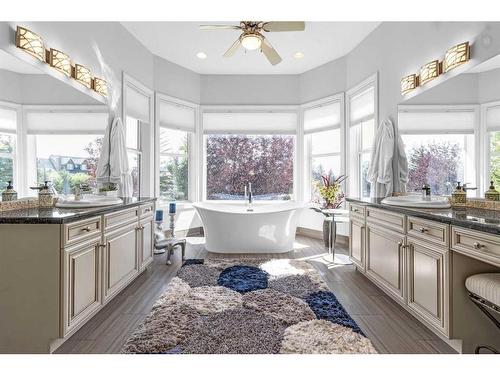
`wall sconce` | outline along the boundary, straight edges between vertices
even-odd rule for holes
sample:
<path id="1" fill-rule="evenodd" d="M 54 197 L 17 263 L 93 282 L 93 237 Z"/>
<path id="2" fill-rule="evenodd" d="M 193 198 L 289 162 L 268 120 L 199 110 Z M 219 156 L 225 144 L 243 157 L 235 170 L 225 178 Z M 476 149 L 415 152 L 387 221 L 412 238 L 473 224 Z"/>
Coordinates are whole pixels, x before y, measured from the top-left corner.
<path id="1" fill-rule="evenodd" d="M 95 77 L 93 81 L 94 81 L 94 91 L 106 97 L 108 93 L 108 90 L 107 83 L 105 80 Z"/>
<path id="2" fill-rule="evenodd" d="M 74 71 L 74 79 L 88 88 L 91 89 L 92 87 L 92 75 L 91 71 L 87 68 L 81 65 L 77 64 L 75 64 Z"/>
<path id="3" fill-rule="evenodd" d="M 443 72 L 447 72 L 467 62 L 470 58 L 470 49 L 469 42 L 464 42 L 450 48 L 446 51 L 443 63 Z"/>
<path id="4" fill-rule="evenodd" d="M 401 94 L 404 95 L 415 89 L 419 84 L 418 80 L 419 80 L 417 75 L 415 74 L 411 74 L 401 79 Z"/>
<path id="5" fill-rule="evenodd" d="M 50 48 L 50 50 L 46 50 L 42 38 L 37 34 L 21 26 L 17 26 L 16 33 L 16 46 L 26 52 L 43 62 L 47 63 L 52 67 L 69 77 L 73 78 L 81 84 L 105 97 L 108 95 L 108 84 L 105 80 L 98 78 L 93 78 L 90 69 L 78 64 L 72 65 L 70 56 L 56 49 Z"/>
<path id="6" fill-rule="evenodd" d="M 434 60 L 422 66 L 420 70 L 419 82 L 421 86 L 422 85 L 434 79 L 439 76 L 440 72 L 440 64 L 438 60 Z"/>
<path id="7" fill-rule="evenodd" d="M 40 60 L 44 62 L 46 61 L 46 52 L 42 38 L 37 34 L 23 27 L 17 26 L 16 33 L 16 46 L 21 49 Z"/>
<path id="8" fill-rule="evenodd" d="M 62 52 L 56 49 L 50 48 L 49 58 L 49 62 L 50 66 L 61 72 L 67 76 L 71 78 L 72 69 L 71 60 L 69 56 Z"/>

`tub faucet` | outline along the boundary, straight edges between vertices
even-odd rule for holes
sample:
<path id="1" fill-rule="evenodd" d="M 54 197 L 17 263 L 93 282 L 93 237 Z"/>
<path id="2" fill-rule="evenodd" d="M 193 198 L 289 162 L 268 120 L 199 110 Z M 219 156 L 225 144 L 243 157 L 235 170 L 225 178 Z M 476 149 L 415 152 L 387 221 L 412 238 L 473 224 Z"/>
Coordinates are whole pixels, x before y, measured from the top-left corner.
<path id="1" fill-rule="evenodd" d="M 245 187 L 245 198 L 247 205 L 247 211 L 253 211 L 252 204 L 253 198 L 252 187 L 251 183 L 248 183 L 248 188 L 246 184 Z"/>

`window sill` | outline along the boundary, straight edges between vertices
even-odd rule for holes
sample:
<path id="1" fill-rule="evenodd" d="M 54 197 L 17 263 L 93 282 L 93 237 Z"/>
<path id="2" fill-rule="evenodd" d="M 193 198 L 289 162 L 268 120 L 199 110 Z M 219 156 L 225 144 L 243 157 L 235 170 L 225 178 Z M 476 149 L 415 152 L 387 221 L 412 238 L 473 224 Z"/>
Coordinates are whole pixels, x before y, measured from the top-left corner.
<path id="1" fill-rule="evenodd" d="M 187 201 L 183 201 L 179 202 L 176 202 L 177 213 L 178 212 L 187 211 L 195 209 L 194 208 L 192 204 L 193 204 L 193 202 Z M 158 202 L 157 209 L 161 209 L 165 211 L 166 214 L 168 214 L 169 204 L 171 202 L 158 200 Z"/>

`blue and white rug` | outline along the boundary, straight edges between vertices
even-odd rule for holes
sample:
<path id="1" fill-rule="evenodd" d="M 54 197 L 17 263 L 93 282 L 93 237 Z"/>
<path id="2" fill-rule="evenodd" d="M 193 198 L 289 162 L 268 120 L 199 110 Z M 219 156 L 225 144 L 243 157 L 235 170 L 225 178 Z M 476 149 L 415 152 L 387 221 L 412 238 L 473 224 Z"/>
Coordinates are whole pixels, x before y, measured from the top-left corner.
<path id="1" fill-rule="evenodd" d="M 289 259 L 264 260 L 260 259 L 191 259 L 186 261 L 168 286 L 166 291 L 156 302 L 152 311 L 128 339 L 122 349 L 122 353 L 213 354 L 264 354 L 287 353 L 291 354 L 376 353 L 375 348 L 322 280 L 316 270 L 308 262 Z"/>

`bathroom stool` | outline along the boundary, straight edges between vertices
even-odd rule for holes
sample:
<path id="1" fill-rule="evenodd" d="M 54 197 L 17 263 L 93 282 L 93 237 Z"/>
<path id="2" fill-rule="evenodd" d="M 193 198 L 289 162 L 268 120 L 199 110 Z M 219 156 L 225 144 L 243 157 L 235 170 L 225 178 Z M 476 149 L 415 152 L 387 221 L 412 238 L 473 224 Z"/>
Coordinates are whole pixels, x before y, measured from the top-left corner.
<path id="1" fill-rule="evenodd" d="M 167 259 L 166 264 L 171 266 L 171 258 L 173 251 L 176 246 L 180 246 L 181 248 L 182 261 L 186 260 L 185 259 L 185 255 L 186 239 L 182 238 L 181 239 L 175 238 L 167 238 L 155 242 L 155 248 L 159 250 L 166 250 L 167 254 Z"/>
<path id="2" fill-rule="evenodd" d="M 470 276 L 466 280 L 465 284 L 469 297 L 477 306 L 496 326 L 500 331 L 500 322 L 497 317 L 500 315 L 500 273 L 484 273 Z M 494 353 L 499 354 L 498 350 L 488 345 L 480 345 L 475 348 L 475 353 L 479 354 L 480 349 L 486 349 Z"/>

